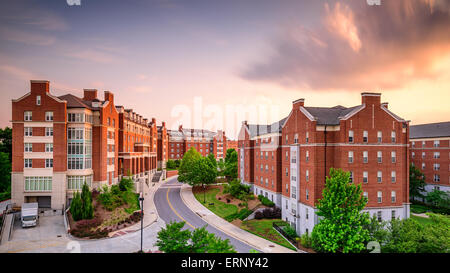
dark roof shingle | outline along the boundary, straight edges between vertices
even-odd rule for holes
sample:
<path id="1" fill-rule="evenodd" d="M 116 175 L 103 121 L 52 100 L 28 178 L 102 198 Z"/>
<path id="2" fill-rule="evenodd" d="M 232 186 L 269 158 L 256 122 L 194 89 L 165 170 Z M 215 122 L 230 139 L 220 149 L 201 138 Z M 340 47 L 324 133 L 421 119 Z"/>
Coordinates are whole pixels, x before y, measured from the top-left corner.
<path id="1" fill-rule="evenodd" d="M 417 125 L 411 125 L 410 128 L 410 139 L 419 138 L 443 137 L 447 137 L 450 136 L 450 122 L 442 122 L 438 123 L 434 123 Z"/>

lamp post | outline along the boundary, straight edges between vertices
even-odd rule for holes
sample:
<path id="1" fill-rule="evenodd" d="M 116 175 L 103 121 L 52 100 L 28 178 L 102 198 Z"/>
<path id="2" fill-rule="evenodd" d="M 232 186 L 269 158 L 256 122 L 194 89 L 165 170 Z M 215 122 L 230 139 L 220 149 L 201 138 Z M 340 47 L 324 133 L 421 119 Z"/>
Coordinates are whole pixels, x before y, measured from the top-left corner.
<path id="1" fill-rule="evenodd" d="M 142 194 L 142 197 L 139 198 L 139 201 L 141 201 L 141 254 L 143 251 L 143 216 L 144 218 L 143 211 L 143 204 L 144 198 Z"/>

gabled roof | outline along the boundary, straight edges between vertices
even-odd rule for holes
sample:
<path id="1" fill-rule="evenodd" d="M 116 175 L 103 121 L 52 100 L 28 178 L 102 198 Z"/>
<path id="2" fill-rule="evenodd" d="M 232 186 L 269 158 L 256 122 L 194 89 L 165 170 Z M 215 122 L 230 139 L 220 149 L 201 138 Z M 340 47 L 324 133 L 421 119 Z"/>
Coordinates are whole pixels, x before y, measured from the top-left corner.
<path id="1" fill-rule="evenodd" d="M 91 109 L 92 107 L 82 100 L 82 99 L 71 94 L 67 94 L 65 95 L 57 97 L 59 98 L 59 99 L 67 101 L 67 107 L 70 108 L 86 108 Z"/>
<path id="2" fill-rule="evenodd" d="M 411 125 L 410 128 L 410 139 L 419 138 L 445 137 L 450 137 L 450 122 L 442 122 L 438 123 L 434 123 L 417 125 Z"/>
<path id="3" fill-rule="evenodd" d="M 345 106 L 337 105 L 339 106 L 329 107 L 304 107 L 316 120 L 317 121 L 317 125 L 339 125 L 340 123 L 340 119 L 359 107 L 361 107 L 360 105 L 348 108 L 344 107 Z"/>
<path id="4" fill-rule="evenodd" d="M 250 136 L 251 138 L 257 136 L 274 133 L 280 133 L 285 122 L 287 118 L 287 116 L 279 121 L 268 125 L 249 124 L 248 127 L 249 133 L 250 131 Z"/>

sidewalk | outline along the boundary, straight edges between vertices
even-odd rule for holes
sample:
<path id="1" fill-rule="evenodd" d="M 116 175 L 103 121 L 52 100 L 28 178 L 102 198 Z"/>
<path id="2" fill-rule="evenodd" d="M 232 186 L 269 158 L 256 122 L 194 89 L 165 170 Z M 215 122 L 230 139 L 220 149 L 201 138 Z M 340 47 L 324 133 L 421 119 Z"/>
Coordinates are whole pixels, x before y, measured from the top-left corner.
<path id="1" fill-rule="evenodd" d="M 143 182 L 144 188 L 144 200 L 143 205 L 144 211 L 143 228 L 147 227 L 154 223 L 159 217 L 153 200 L 154 194 L 159 187 L 168 180 L 163 180 L 159 182 L 149 182 L 149 185 Z M 109 233 L 109 237 L 115 237 L 138 231 L 141 229 L 141 221 L 133 225 L 120 230 L 114 231 Z"/>
<path id="2" fill-rule="evenodd" d="M 197 200 L 192 192 L 192 187 L 188 185 L 183 185 L 180 191 L 180 195 L 186 206 L 202 218 L 204 221 L 227 234 L 252 246 L 256 249 L 258 249 L 266 253 L 297 253 L 294 251 L 264 239 L 260 237 L 248 232 L 230 223 L 216 215 L 212 212 L 206 208 L 199 202 Z"/>

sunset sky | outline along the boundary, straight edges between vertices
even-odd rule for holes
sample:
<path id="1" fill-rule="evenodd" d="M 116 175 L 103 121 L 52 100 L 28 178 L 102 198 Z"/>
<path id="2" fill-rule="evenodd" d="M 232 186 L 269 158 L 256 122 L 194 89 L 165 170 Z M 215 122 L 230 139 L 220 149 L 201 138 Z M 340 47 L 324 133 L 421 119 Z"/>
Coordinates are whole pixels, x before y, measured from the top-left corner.
<path id="1" fill-rule="evenodd" d="M 50 80 L 51 94 L 60 95 L 72 93 L 81 97 L 83 88 L 97 88 L 102 100 L 104 90 L 113 91 L 117 105 L 123 105 L 150 119 L 154 116 L 159 124 L 165 120 L 170 128 L 176 128 L 181 121 L 184 128 L 197 127 L 214 130 L 223 128 L 231 138 L 235 138 L 243 118 L 253 123 L 272 123 L 288 115 L 294 99 L 305 98 L 305 106 L 353 106 L 361 103 L 360 93 L 365 91 L 382 92 L 382 101 L 389 101 L 389 109 L 414 124 L 431 122 L 450 121 L 450 0 L 381 0 L 381 6 L 369 6 L 365 0 L 325 1 L 209 0 L 135 0 L 125 1 L 103 0 L 81 0 L 81 6 L 69 6 L 65 0 L 16 0 L 3 3 L 0 12 L 0 127 L 10 126 L 11 112 L 11 100 L 28 93 L 31 79 Z"/>

